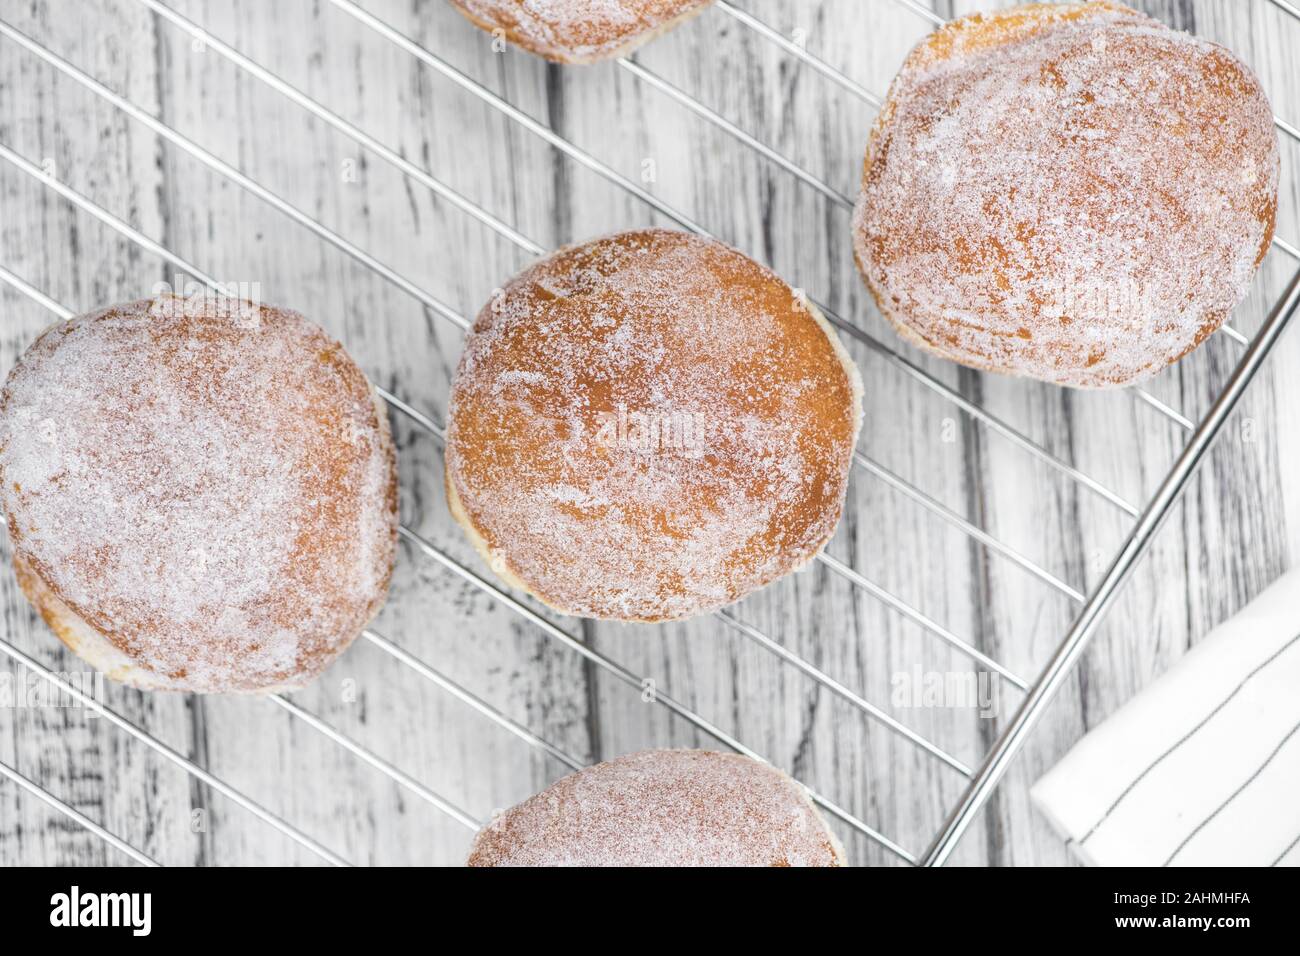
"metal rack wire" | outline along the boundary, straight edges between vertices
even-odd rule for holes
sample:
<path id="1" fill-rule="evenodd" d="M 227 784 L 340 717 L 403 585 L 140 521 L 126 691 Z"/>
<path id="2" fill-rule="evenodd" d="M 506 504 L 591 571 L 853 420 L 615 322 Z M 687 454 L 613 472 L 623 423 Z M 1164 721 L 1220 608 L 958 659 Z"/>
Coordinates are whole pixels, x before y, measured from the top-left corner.
<path id="1" fill-rule="evenodd" d="M 910 851 L 819 793 L 811 794 L 820 807 L 908 864 L 942 864 L 988 796 L 1087 641 L 1300 302 L 1299 271 L 1252 340 L 1226 325 L 1222 334 L 1247 347 L 1226 387 L 1199 424 L 1141 389 L 1134 396 L 1191 435 L 1185 449 L 1152 499 L 1141 510 L 821 303 L 816 303 L 835 326 L 903 371 L 910 379 L 945 398 L 980 424 L 1136 521 L 1101 582 L 1086 595 L 858 450 L 854 463 L 868 475 L 907 496 L 981 546 L 1062 594 L 1080 608 L 1075 622 L 1042 672 L 1031 683 L 850 566 L 823 552 L 817 558 L 829 571 L 926 630 L 1026 695 L 1004 733 L 973 769 L 739 616 L 733 607 L 714 613 L 727 627 L 794 668 L 968 781 L 963 797 L 924 852 Z M 209 168 L 254 195 L 464 331 L 470 321 L 427 290 L 1 19 L 0 34 Z M 136 1 L 455 207 L 533 256 L 545 248 L 352 123 L 158 0 Z M 334 7 L 563 153 L 686 229 L 707 236 L 705 228 L 602 161 L 562 137 L 351 0 L 329 0 Z M 99 702 L 3 639 L 0 652 L 328 863 L 344 865 L 346 860 Z M 405 525 L 399 534 L 420 554 L 498 602 L 598 668 L 639 690 L 644 679 L 481 576 Z M 842 208 L 853 207 L 846 196 L 634 60 L 624 56 L 616 65 L 729 135 Z M 213 289 L 223 291 L 216 279 L 0 142 L 0 157 L 122 236 Z M 363 639 L 516 737 L 575 770 L 584 763 L 372 630 Z M 271 695 L 269 701 L 470 830 L 481 821 L 283 695 Z M 870 105 L 880 106 L 878 96 L 727 0 L 717 0 L 716 8 Z M 2 762 L 0 774 L 141 864 L 154 861 Z M 760 760 L 765 758 L 673 697 L 658 692 L 656 702 L 722 745 Z M 75 313 L 0 264 L 0 280 L 64 319 Z M 394 394 L 380 390 L 391 407 L 442 444 L 443 425 Z M 895 0 L 937 26 L 944 21 L 913 0 Z M 1278 251 L 1300 260 L 1300 248 L 1276 238 Z M 1300 143 L 1300 131 L 1278 116 L 1277 128 Z M 1270 2 L 1300 20 L 1300 11 L 1286 0 Z"/>

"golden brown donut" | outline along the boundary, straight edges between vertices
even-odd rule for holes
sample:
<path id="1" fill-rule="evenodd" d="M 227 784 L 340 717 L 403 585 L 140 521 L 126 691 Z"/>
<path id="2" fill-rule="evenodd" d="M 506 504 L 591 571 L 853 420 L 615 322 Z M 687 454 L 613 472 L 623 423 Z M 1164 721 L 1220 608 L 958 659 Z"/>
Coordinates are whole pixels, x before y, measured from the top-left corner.
<path id="1" fill-rule="evenodd" d="M 625 756 L 572 773 L 535 796 L 498 815 L 476 835 L 466 864 L 472 867 L 514 866 L 825 867 L 845 865 L 844 851 L 815 808 L 805 788 L 780 771 L 744 756 L 694 750 L 650 750 Z"/>
<path id="2" fill-rule="evenodd" d="M 590 63 L 624 55 L 701 11 L 713 0 L 451 0 L 452 4 L 475 25 L 489 32 L 501 32 L 508 41 L 552 61 L 575 64 Z"/>
<path id="3" fill-rule="evenodd" d="M 595 618 L 652 621 L 689 617 L 729 603 L 808 562 L 830 539 L 841 511 L 861 409 L 861 383 L 856 369 L 825 320 L 776 275 L 723 244 L 681 232 L 653 229 L 610 236 L 560 251 L 527 268 L 482 309 L 467 339 L 450 398 L 445 481 L 450 509 L 496 572 L 559 611 Z"/>
<path id="4" fill-rule="evenodd" d="M 358 634 L 384 602 L 395 555 L 397 490 L 395 456 L 386 416 L 366 378 L 338 344 L 297 313 L 232 299 L 168 295 L 107 308 L 58 323 L 40 336 L 12 370 L 0 396 L 0 491 L 20 586 L 56 634 L 77 654 L 111 678 L 139 688 L 210 692 L 259 692 L 302 686 L 322 671 Z"/>
<path id="5" fill-rule="evenodd" d="M 853 226 L 856 259 L 883 313 L 906 340 L 967 366 L 1079 387 L 1123 386 L 1146 379 L 1189 352 L 1219 327 L 1244 295 L 1272 240 L 1279 174 L 1279 152 L 1270 106 L 1253 74 L 1226 49 L 1180 32 L 1114 2 L 1036 4 L 957 20 L 929 35 L 908 57 L 871 132 Z"/>

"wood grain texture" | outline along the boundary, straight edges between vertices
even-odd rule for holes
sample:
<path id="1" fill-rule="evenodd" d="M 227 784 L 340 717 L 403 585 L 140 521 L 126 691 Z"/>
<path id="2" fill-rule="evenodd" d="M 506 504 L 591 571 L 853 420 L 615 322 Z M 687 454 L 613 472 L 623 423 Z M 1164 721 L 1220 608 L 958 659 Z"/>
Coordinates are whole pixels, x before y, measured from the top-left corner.
<path id="1" fill-rule="evenodd" d="M 852 266 L 847 212 L 614 64 L 567 70 L 492 44 L 441 0 L 366 0 L 365 8 L 844 315 L 1132 503 L 1142 504 L 1174 459 L 1186 434 L 1127 393 L 1085 394 L 968 372 L 900 345 L 876 313 Z M 300 309 L 341 339 L 374 381 L 440 419 L 462 335 L 432 310 L 21 49 L 0 38 L 0 141 L 220 280 L 256 283 L 263 300 Z M 529 258 L 514 246 L 132 0 L 0 0 L 0 17 L 469 316 Z M 1065 864 L 1065 849 L 1028 804 L 1028 786 L 1078 739 L 1292 563 L 1300 540 L 1300 335 L 1285 339 L 986 812 L 954 854 L 953 864 Z M 670 222 L 326 3 L 176 0 L 171 5 L 547 248 L 618 229 Z M 654 628 L 554 619 L 564 630 L 618 661 L 913 852 L 921 852 L 962 790 L 963 778 L 714 618 Z M 108 686 L 106 704 L 357 864 L 458 864 L 468 847 L 468 830 L 266 700 L 144 694 Z M 585 762 L 649 746 L 717 746 L 715 742 L 409 547 L 376 630 Z M 870 456 L 1081 590 L 1097 581 L 1125 534 L 1130 519 L 856 343 L 869 412 L 859 446 Z M 0 708 L 0 759 L 166 864 L 313 864 L 317 858 L 107 724 L 66 706 Z M 1045 662 L 1077 609 L 1071 601 L 860 469 L 830 553 L 1027 679 Z M 525 798 L 566 770 L 373 647 L 361 641 L 296 702 L 477 817 Z M 844 193 L 854 193 L 872 109 L 715 9 L 641 51 L 636 59 Z M 971 765 L 1000 729 L 968 708 L 908 708 L 890 700 L 896 674 L 971 670 L 968 658 L 819 565 L 740 603 L 734 613 Z M 0 263 L 76 311 L 145 294 L 177 271 L 0 161 Z M 738 0 L 740 5 L 879 94 L 928 23 L 890 0 Z M 1257 71 L 1280 116 L 1300 123 L 1299 24 L 1265 1 L 1153 0 L 1137 4 L 1166 22 L 1228 45 Z M 123 863 L 121 855 L 9 783 L 0 781 L 0 862 L 11 864 Z M 404 521 L 474 569 L 486 573 L 444 509 L 438 445 L 397 417 Z M 1155 394 L 1193 418 L 1206 411 L 1241 351 L 1219 336 L 1150 386 Z M 6 555 L 0 590 L 3 638 L 60 672 L 80 670 L 18 594 Z M 0 292 L 0 365 L 7 369 L 53 316 L 6 285 Z M 1296 265 L 1274 250 L 1233 324 L 1252 332 Z M 1280 237 L 1300 242 L 1300 146 L 1284 137 Z M 835 825 L 856 864 L 897 862 L 867 838 Z M 944 17 L 977 9 L 964 0 L 937 6 Z M 1020 696 L 1007 686 L 998 701 L 1008 715 Z"/>

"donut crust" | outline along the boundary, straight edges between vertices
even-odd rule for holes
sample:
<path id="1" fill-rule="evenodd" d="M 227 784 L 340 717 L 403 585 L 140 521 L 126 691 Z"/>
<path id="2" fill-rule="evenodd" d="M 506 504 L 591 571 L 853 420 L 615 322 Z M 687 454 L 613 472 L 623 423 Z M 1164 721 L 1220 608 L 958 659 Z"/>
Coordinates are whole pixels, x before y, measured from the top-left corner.
<path id="1" fill-rule="evenodd" d="M 539 10 L 530 10 L 528 0 L 450 0 L 453 6 L 472 23 L 488 33 L 501 32 L 510 43 L 553 62 L 569 64 L 589 64 L 624 56 L 700 13 L 713 0 L 564 0 Z"/>
<path id="2" fill-rule="evenodd" d="M 396 551 L 397 481 L 395 453 L 385 407 L 342 347 L 297 313 L 225 298 L 164 296 L 89 313 L 52 326 L 25 352 L 0 393 L 0 489 L 19 586 L 56 635 L 77 655 L 112 679 L 140 689 L 220 693 L 262 693 L 304 687 L 344 650 L 384 604 Z"/>
<path id="3" fill-rule="evenodd" d="M 476 835 L 466 864 L 471 867 L 518 866 L 661 866 L 844 867 L 844 849 L 816 809 L 806 789 L 779 770 L 741 755 L 695 750 L 652 750 L 626 755 L 570 774 L 535 796 L 497 815 Z"/>
<path id="4" fill-rule="evenodd" d="M 882 313 L 906 342 L 973 368 L 1085 388 L 1119 387 L 1143 381 L 1188 353 L 1219 328 L 1245 294 L 1272 241 L 1281 161 L 1271 109 L 1254 75 L 1226 49 L 1177 31 L 1120 4 L 1101 2 L 1031 5 L 956 20 L 931 34 L 911 51 L 871 131 L 853 223 L 855 260 Z"/>
<path id="5" fill-rule="evenodd" d="M 655 622 L 690 617 L 727 604 L 808 563 L 830 539 L 841 511 L 862 411 L 861 376 L 827 322 L 774 274 L 721 243 L 670 230 L 652 229 L 609 236 L 544 257 L 511 281 L 477 317 L 458 368 L 449 408 L 445 480 L 449 509 L 490 567 L 504 580 L 563 613 L 610 620 Z M 618 426 L 639 416 L 663 424 L 663 442 L 639 444 Z M 694 443 L 680 439 L 694 422 Z"/>

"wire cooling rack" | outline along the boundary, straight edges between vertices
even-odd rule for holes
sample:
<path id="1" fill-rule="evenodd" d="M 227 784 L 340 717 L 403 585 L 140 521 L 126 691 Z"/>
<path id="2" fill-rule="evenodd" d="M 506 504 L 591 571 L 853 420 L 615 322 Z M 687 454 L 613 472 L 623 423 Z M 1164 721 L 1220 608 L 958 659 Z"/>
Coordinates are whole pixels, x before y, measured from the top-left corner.
<path id="1" fill-rule="evenodd" d="M 1189 435 L 1181 454 L 1145 507 L 1135 506 L 820 302 L 820 308 L 837 328 L 1022 451 L 1118 509 L 1133 522 L 1124 543 L 1095 587 L 1085 594 L 859 450 L 854 464 L 1076 604 L 1077 616 L 1043 669 L 1031 680 L 1021 676 L 842 561 L 822 552 L 817 559 L 830 571 L 935 636 L 1025 696 L 1001 734 L 976 765 L 971 767 L 728 609 L 715 612 L 715 618 L 969 781 L 966 789 L 927 848 L 908 849 L 821 794 L 809 791 L 820 808 L 910 865 L 942 865 L 973 820 L 1100 623 L 1120 589 L 1300 303 L 1299 270 L 1252 338 L 1227 325 L 1219 332 L 1245 348 L 1229 380 L 1203 418 L 1195 422 L 1145 390 L 1133 389 L 1135 396 Z M 1 19 L 0 37 L 68 77 L 211 170 L 253 194 L 459 328 L 467 329 L 469 320 L 420 285 Z M 158 0 L 135 1 L 425 188 L 531 255 L 546 249 L 401 154 Z M 568 157 L 685 229 L 709 236 L 703 226 L 351 0 L 329 0 L 333 7 Z M 328 863 L 347 865 L 342 856 L 258 803 L 4 639 L 0 653 Z M 418 552 L 611 676 L 640 690 L 644 677 L 595 649 L 405 525 L 399 533 Z M 852 199 L 633 59 L 623 57 L 616 64 L 842 208 L 852 208 Z M 225 291 L 214 277 L 50 174 L 46 169 L 0 142 L 0 159 L 33 177 L 81 211 L 214 290 Z M 574 770 L 584 763 L 377 632 L 368 629 L 363 639 L 511 734 Z M 473 831 L 483 822 L 282 694 L 267 699 L 354 756 Z M 879 108 L 881 98 L 758 18 L 725 0 L 717 0 L 716 9 L 865 103 Z M 150 857 L 2 761 L 0 774 L 140 864 L 157 865 Z M 717 743 L 760 760 L 764 757 L 675 698 L 658 692 L 653 700 Z M 0 263 L 0 279 L 63 319 L 76 314 Z M 380 392 L 394 410 L 442 443 L 443 424 L 387 390 Z M 893 0 L 937 26 L 943 19 L 913 0 Z M 1283 255 L 1300 261 L 1300 249 L 1278 237 L 1273 245 Z M 1285 136 L 1300 143 L 1297 128 L 1278 116 L 1276 124 Z M 1269 1 L 1300 22 L 1300 9 L 1286 0 Z"/>

